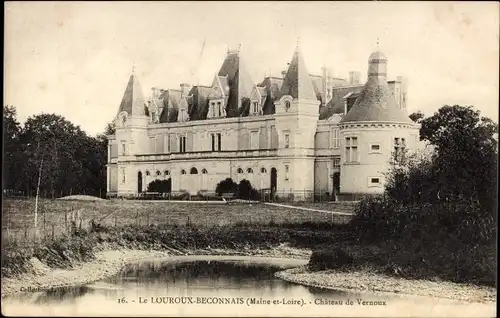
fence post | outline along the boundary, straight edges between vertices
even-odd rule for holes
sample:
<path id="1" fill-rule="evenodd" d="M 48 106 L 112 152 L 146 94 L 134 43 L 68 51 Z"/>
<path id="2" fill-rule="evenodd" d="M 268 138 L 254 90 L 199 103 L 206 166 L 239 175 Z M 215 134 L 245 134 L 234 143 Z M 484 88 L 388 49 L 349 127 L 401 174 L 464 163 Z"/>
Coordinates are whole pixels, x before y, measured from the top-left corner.
<path id="1" fill-rule="evenodd" d="M 54 224 L 52 224 L 52 241 L 54 241 Z"/>
<path id="2" fill-rule="evenodd" d="M 63 212 L 65 213 L 65 232 L 67 233 L 68 232 L 67 227 L 68 227 L 67 222 L 68 220 L 67 211 Z"/>
<path id="3" fill-rule="evenodd" d="M 114 219 L 114 226 L 117 227 L 117 216 L 115 212 Z"/>
<path id="4" fill-rule="evenodd" d="M 26 242 L 27 240 L 27 227 L 25 227 L 24 230 L 24 238 Z"/>

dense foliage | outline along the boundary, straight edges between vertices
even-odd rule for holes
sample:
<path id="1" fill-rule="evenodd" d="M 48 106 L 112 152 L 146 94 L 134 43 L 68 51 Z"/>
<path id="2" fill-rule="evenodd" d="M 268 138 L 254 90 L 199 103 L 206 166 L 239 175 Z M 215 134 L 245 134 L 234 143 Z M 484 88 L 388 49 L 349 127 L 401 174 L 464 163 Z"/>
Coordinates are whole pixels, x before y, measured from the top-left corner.
<path id="1" fill-rule="evenodd" d="M 257 190 L 253 188 L 249 180 L 244 179 L 239 182 L 239 184 L 235 183 L 231 178 L 227 178 L 218 183 L 215 190 L 216 194 L 220 196 L 224 193 L 234 193 L 235 197 L 242 199 L 249 200 L 260 200 L 260 194 Z"/>
<path id="2" fill-rule="evenodd" d="M 231 178 L 226 178 L 218 183 L 216 187 L 215 192 L 220 196 L 224 193 L 236 193 L 238 188 L 238 184 L 234 182 Z"/>
<path id="3" fill-rule="evenodd" d="M 157 179 L 149 183 L 147 190 L 147 192 L 169 193 L 171 192 L 171 178 L 168 178 L 170 179 L 164 180 Z"/>
<path id="4" fill-rule="evenodd" d="M 426 271 L 457 281 L 482 280 L 490 283 L 495 281 L 495 263 L 492 253 L 495 245 L 497 210 L 497 167 L 498 161 L 497 138 L 497 125 L 487 118 L 481 117 L 479 112 L 470 107 L 455 106 L 443 106 L 432 116 L 421 120 L 420 138 L 428 143 L 432 150 L 428 153 L 407 154 L 394 163 L 388 175 L 385 191 L 383 195 L 365 198 L 356 208 L 356 214 L 351 223 L 362 242 L 384 242 L 383 244 L 394 246 L 394 259 L 399 267 L 408 267 L 410 271 Z M 401 256 L 409 251 L 413 255 L 411 260 Z"/>
<path id="5" fill-rule="evenodd" d="M 106 185 L 107 138 L 103 135 L 92 137 L 87 135 L 79 127 L 74 125 L 63 117 L 55 114 L 40 114 L 28 118 L 22 127 L 17 121 L 15 106 L 4 106 L 3 112 L 4 128 L 4 134 L 3 138 L 5 146 L 4 157 L 4 188 L 12 190 L 22 191 L 27 194 L 35 195 L 40 175 L 40 194 L 47 196 L 59 196 L 62 192 L 66 195 L 71 193 L 78 194 L 105 195 Z"/>

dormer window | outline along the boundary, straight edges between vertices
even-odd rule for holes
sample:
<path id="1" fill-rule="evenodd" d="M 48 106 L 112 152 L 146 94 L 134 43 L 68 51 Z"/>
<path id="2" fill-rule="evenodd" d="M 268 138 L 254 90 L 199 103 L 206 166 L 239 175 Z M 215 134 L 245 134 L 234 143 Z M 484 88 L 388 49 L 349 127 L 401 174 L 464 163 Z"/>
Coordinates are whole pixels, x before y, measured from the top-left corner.
<path id="1" fill-rule="evenodd" d="M 217 102 L 217 116 L 220 117 L 222 116 L 222 109 L 221 102 Z"/>

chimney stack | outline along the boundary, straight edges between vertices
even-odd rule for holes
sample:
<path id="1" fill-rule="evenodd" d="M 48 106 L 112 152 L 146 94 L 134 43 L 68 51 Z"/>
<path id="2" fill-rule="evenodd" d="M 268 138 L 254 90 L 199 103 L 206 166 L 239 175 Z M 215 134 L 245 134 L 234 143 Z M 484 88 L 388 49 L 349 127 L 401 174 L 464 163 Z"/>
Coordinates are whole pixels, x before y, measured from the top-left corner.
<path id="1" fill-rule="evenodd" d="M 360 72 L 354 71 L 350 71 L 349 74 L 349 84 L 355 85 L 353 84 L 359 84 L 360 82 Z"/>
<path id="2" fill-rule="evenodd" d="M 181 90 L 181 98 L 183 97 L 187 97 L 189 92 L 190 86 L 190 84 L 185 83 L 181 83 L 183 84 L 180 84 Z"/>

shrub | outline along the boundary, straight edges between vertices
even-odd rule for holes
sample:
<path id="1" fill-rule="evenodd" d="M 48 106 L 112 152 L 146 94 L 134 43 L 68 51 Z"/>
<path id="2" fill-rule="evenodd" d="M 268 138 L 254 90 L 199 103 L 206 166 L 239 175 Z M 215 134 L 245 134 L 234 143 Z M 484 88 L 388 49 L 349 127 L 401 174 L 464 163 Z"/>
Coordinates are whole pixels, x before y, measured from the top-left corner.
<path id="1" fill-rule="evenodd" d="M 236 193 L 238 189 L 238 185 L 230 178 L 225 178 L 227 179 L 223 180 L 217 184 L 215 192 L 220 196 L 224 193 Z"/>
<path id="2" fill-rule="evenodd" d="M 347 267 L 352 266 L 354 262 L 354 258 L 343 250 L 339 248 L 332 249 L 326 249 L 314 251 L 311 256 L 307 267 L 311 270 L 318 270 L 339 269 Z"/>
<path id="3" fill-rule="evenodd" d="M 241 180 L 238 186 L 238 196 L 240 199 L 255 200 L 260 200 L 260 192 L 253 188 L 249 180 L 244 179 L 242 180 Z"/>
<path id="4" fill-rule="evenodd" d="M 163 180 L 157 179 L 149 183 L 148 187 L 147 188 L 147 192 L 169 193 L 171 192 L 171 180 L 170 178 L 167 180 Z"/>

